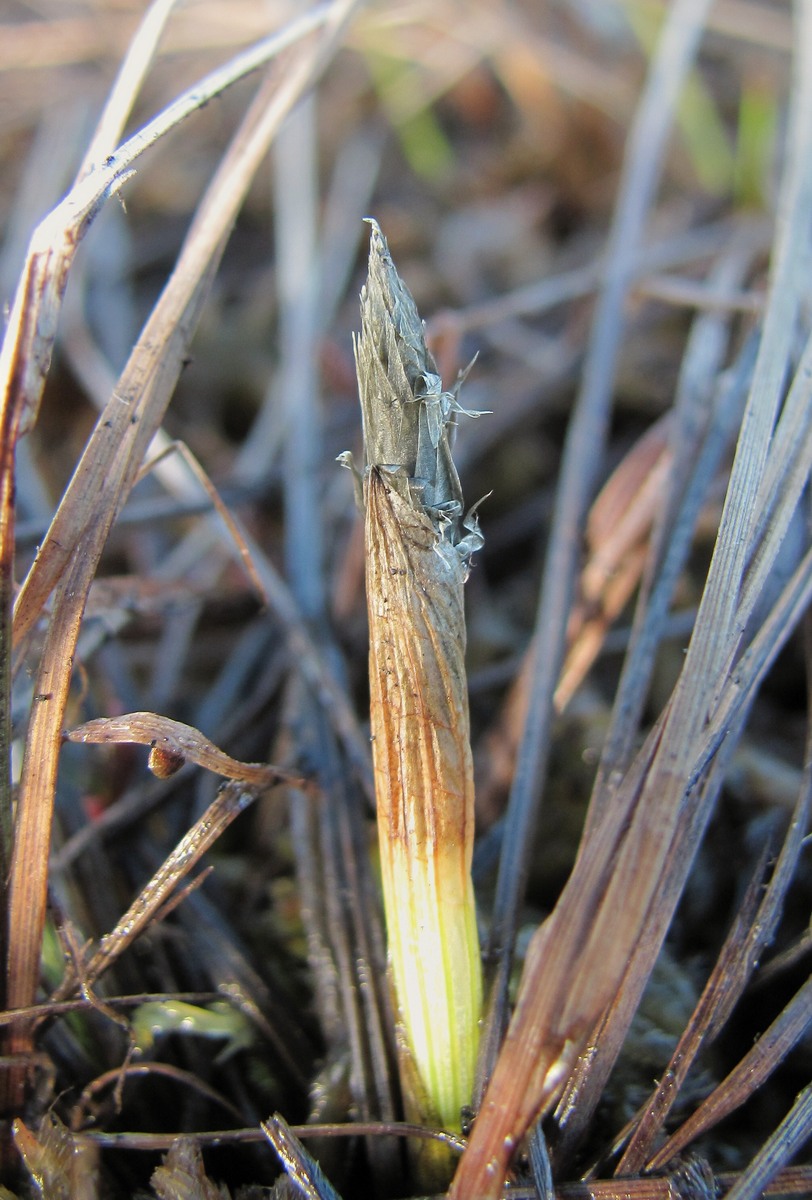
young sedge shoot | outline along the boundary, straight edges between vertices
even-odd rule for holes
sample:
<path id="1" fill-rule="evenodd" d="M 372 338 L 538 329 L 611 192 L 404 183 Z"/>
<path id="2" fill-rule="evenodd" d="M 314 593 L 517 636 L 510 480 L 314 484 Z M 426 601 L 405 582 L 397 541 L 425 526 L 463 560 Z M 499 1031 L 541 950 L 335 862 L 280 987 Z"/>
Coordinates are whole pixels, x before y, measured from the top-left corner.
<path id="1" fill-rule="evenodd" d="M 401 1073 L 408 1110 L 426 1120 L 459 1130 L 462 1107 L 470 1103 L 473 1089 L 482 999 L 481 965 L 471 873 L 474 824 L 474 794 L 466 678 L 463 591 L 470 555 L 481 543 L 475 518 L 465 518 L 460 484 L 450 453 L 449 432 L 459 408 L 458 391 L 444 392 L 412 297 L 398 275 L 379 227 L 372 221 L 368 279 L 361 296 L 362 330 L 355 347 L 364 432 L 363 500 L 365 513 L 366 585 L 370 635 L 371 726 L 382 880 L 393 987 L 406 1054 Z"/>

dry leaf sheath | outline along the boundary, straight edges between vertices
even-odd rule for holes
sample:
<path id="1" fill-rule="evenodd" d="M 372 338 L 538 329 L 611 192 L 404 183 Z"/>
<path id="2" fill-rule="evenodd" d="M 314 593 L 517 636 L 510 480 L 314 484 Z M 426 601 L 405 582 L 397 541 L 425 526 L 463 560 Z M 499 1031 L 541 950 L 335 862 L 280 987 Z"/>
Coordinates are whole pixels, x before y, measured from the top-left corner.
<path id="1" fill-rule="evenodd" d="M 470 553 L 480 542 L 474 519 L 464 520 L 460 483 L 451 458 L 448 434 L 458 405 L 457 390 L 444 393 L 413 299 L 398 276 L 380 228 L 372 221 L 368 280 L 361 297 L 362 331 L 355 348 L 363 419 L 365 466 L 363 482 L 366 544 L 366 582 L 370 635 L 371 724 L 382 876 L 391 965 L 399 1017 L 418 1078 L 417 1096 L 404 1072 L 406 1100 L 449 1128 L 459 1128 L 461 1107 L 471 1102 L 482 994 L 481 969 L 470 868 L 473 842 L 474 798 L 465 667 L 463 589 Z"/>

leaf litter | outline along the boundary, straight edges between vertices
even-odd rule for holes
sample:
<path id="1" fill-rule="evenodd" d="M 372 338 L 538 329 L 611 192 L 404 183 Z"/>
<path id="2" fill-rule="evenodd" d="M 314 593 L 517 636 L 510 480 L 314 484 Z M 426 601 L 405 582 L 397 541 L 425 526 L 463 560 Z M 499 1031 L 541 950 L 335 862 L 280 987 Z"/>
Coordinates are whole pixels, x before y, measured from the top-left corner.
<path id="1" fill-rule="evenodd" d="M 426 382 L 426 462 L 453 416 L 457 467 L 487 535 L 467 582 L 469 690 L 479 812 L 474 862 L 488 990 L 473 1121 L 454 1194 L 498 1196 L 509 1165 L 511 1195 L 648 1195 L 659 1190 L 808 1193 L 808 831 L 807 643 L 809 418 L 810 6 L 674 4 L 647 42 L 637 6 L 547 6 L 322 4 L 297 16 L 233 0 L 225 27 L 216 6 L 70 4 L 32 21 L 6 18 L 0 92 L 18 114 L 0 138 L 5 163 L 2 272 L 10 313 L 3 353 L 3 558 L 5 1006 L 31 1014 L 8 1019 L 4 1111 L 19 1121 L 0 1161 L 22 1160 L 42 1195 L 135 1195 L 177 1134 L 194 1133 L 206 1162 L 177 1146 L 153 1195 L 285 1193 L 262 1120 L 300 1194 L 406 1195 L 394 1032 L 372 845 L 372 786 L 366 731 L 366 635 L 357 518 L 336 454 L 361 440 L 351 358 L 369 212 L 381 223 L 441 366 Z M 129 1040 L 108 1002 L 134 993 L 228 998 L 257 1035 L 229 1059 L 179 1028 L 158 1042 L 142 1073 L 125 1073 Z M 767 164 L 756 195 L 737 195 L 739 172 L 708 193 L 699 125 L 676 108 L 684 79 L 700 80 L 736 153 Z M 12 220 L 19 165 L 59 117 L 72 138 L 51 136 L 78 181 L 62 203 L 35 185 Z M 162 422 L 215 480 L 216 492 L 191 479 L 157 521 L 140 518 L 167 488 L 159 467 L 140 478 Z M 235 520 L 264 599 L 244 569 L 212 498 L 242 487 Z M 650 1032 L 659 1065 L 633 1079 L 644 999 L 670 1029 Z M 781 117 L 768 152 L 744 121 L 754 87 Z M 98 352 L 113 382 L 97 419 L 82 395 Z M 118 1070 L 122 1080 L 87 1125 L 77 1098 Z M 257 172 L 272 141 L 275 252 L 268 254 L 270 197 Z M 494 414 L 469 423 L 452 382 L 476 353 L 464 407 Z M 80 135 L 82 106 L 99 114 L 119 63 L 124 63 L 95 136 Z M 168 48 L 194 87 L 181 99 L 163 58 Z M 268 79 L 220 88 L 279 53 Z M 13 534 L 32 519 L 42 526 L 36 557 Z M 105 749 L 64 743 L 63 729 L 83 726 Z M 157 779 L 125 740 L 157 750 Z M 123 266 L 114 304 L 102 261 Z M 670 1161 L 677 1150 L 694 1155 L 691 1179 Z M 108 607 L 85 606 L 91 585 L 107 591 Z M 243 1117 L 225 1131 L 220 1095 Z M 208 169 L 213 181 L 204 200 L 188 198 Z M 205 513 L 183 511 L 195 487 Z M 94 1003 L 67 1014 L 68 995 Z"/>

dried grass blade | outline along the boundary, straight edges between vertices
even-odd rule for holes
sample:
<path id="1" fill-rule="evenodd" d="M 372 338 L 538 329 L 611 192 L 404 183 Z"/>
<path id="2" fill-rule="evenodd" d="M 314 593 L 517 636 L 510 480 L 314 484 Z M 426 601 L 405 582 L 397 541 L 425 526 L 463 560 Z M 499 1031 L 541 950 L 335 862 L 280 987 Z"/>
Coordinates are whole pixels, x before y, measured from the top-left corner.
<path id="1" fill-rule="evenodd" d="M 494 1101 L 497 1113 L 509 1110 L 515 1103 L 527 1118 L 531 1109 L 517 1083 L 516 1073 L 529 1056 L 536 1070 L 524 1069 L 524 1086 L 537 1096 L 551 1098 L 560 1087 L 585 1033 L 586 1007 L 622 980 L 622 1004 L 614 1004 L 601 1031 L 611 1057 L 617 1050 L 654 961 L 683 884 L 718 785 L 704 786 L 702 779 L 724 738 L 739 730 L 745 709 L 760 676 L 788 632 L 778 621 L 757 641 L 757 653 L 744 657 L 734 679 L 714 685 L 725 694 L 727 712 L 738 714 L 732 724 L 714 712 L 712 736 L 702 738 L 697 717 L 713 694 L 714 684 L 694 661 L 699 699 L 693 693 L 687 667 L 672 702 L 641 794 L 636 779 L 627 778 L 607 819 L 598 823 L 580 857 L 568 887 L 548 924 L 537 935 L 537 943 L 526 967 L 522 987 L 528 997 L 526 1015 L 520 1003 L 512 1024 L 518 1028 L 524 1020 L 537 1030 L 528 1042 L 519 1036 L 504 1059 L 504 1074 L 498 1066 L 491 1087 L 504 1087 L 511 1101 Z M 803 563 L 783 599 L 796 622 L 810 593 L 809 563 Z M 495 1134 L 480 1169 L 500 1161 Z M 466 1177 L 464 1186 L 486 1188 L 486 1175 Z M 594 844 L 603 842 L 614 863 L 594 853 Z M 595 919 L 590 930 L 583 913 L 595 904 Z M 629 832 L 616 839 L 630 813 L 635 813 Z M 613 970 L 620 971 L 614 985 L 608 982 Z M 698 762 L 696 747 L 706 746 Z"/>
<path id="2" fill-rule="evenodd" d="M 528 717 L 516 765 L 494 906 L 490 950 L 499 956 L 499 977 L 493 991 L 494 1017 L 489 1014 L 480 1069 L 486 1077 L 491 1073 L 505 1021 L 507 980 L 519 897 L 522 889 L 541 782 L 545 770 L 553 711 L 552 698 L 560 674 L 583 522 L 601 456 L 610 405 L 614 367 L 622 334 L 625 302 L 633 277 L 633 264 L 659 172 L 679 89 L 692 61 L 708 6 L 705 0 L 683 0 L 671 9 L 643 98 L 637 111 L 624 166 L 624 175 L 607 253 L 603 286 L 599 299 L 578 400 L 568 432 L 536 623 L 539 634 Z M 479 1152 L 467 1157 L 470 1164 Z M 464 1179 L 470 1168 L 462 1167 Z"/>
<path id="3" fill-rule="evenodd" d="M 681 828 L 665 858 L 659 888 L 644 932 L 631 954 L 619 993 L 623 994 L 623 1007 L 615 1004 L 592 1039 L 589 1057 L 580 1061 L 557 1112 L 560 1127 L 557 1151 L 561 1161 L 566 1161 L 586 1127 L 608 1077 L 640 997 L 662 935 L 654 927 L 666 923 L 683 887 L 687 864 L 692 861 L 709 810 L 716 795 L 755 690 L 810 601 L 812 594 L 812 552 L 801 564 L 754 641 L 737 666 L 735 676 L 718 685 L 721 703 L 694 751 L 694 760 L 683 765 L 691 807 L 684 812 Z M 792 822 L 773 877 L 747 943 L 742 947 L 738 982 L 730 978 L 729 1004 L 740 994 L 764 943 L 768 940 L 778 918 L 782 896 L 794 869 L 807 821 L 810 780 L 806 773 Z M 719 1008 L 715 1020 L 723 1020 L 728 1008 Z"/>
<path id="4" fill-rule="evenodd" d="M 791 386 L 772 437 L 764 470 L 754 502 L 753 522 L 750 533 L 748 570 L 742 584 L 736 611 L 736 628 L 745 629 L 766 586 L 812 468 L 812 334 L 807 340 Z M 733 639 L 729 656 L 732 662 L 738 647 L 738 639 Z"/>
<path id="5" fill-rule="evenodd" d="M 766 616 L 760 629 L 736 663 L 733 673 L 717 681 L 716 692 L 718 699 L 707 723 L 691 752 L 692 768 L 687 780 L 691 785 L 705 770 L 712 757 L 739 726 L 751 697 L 812 601 L 812 548 L 809 549 L 795 570 Z"/>
<path id="6" fill-rule="evenodd" d="M 749 952 L 753 930 L 759 926 L 755 920 L 766 867 L 769 848 L 765 848 L 709 979 L 655 1091 L 637 1121 L 636 1126 L 615 1172 L 616 1176 L 632 1176 L 639 1173 L 645 1163 L 654 1142 L 697 1056 L 718 1031 L 741 993 L 754 962 Z"/>
<path id="7" fill-rule="evenodd" d="M 661 1168 L 678 1153 L 744 1103 L 764 1082 L 790 1052 L 812 1023 L 812 980 L 808 980 L 754 1045 L 716 1089 L 649 1160 L 647 1169 L 655 1170 Z"/>
<path id="8" fill-rule="evenodd" d="M 142 83 L 155 55 L 164 28 L 178 0 L 153 0 L 141 19 L 139 26 L 129 42 L 125 56 L 77 175 L 78 183 L 116 149 Z"/>
<path id="9" fill-rule="evenodd" d="M 75 554 L 78 535 L 96 510 L 118 512 L 148 444 L 159 425 L 197 318 L 197 306 L 202 305 L 207 285 L 204 273 L 215 269 L 232 224 L 251 179 L 286 114 L 313 81 L 333 49 L 344 22 L 359 0 L 343 0 L 330 6 L 330 22 L 315 46 L 307 46 L 280 81 L 273 79 L 263 85 L 199 207 L 172 276 L 147 323 L 112 396 L 99 421 L 37 557 L 21 589 L 15 608 L 15 641 L 24 637 L 36 620 L 66 561 Z M 145 136 L 143 130 L 118 153 L 127 162 L 135 152 L 131 147 Z M 169 352 L 166 330 L 177 331 L 181 341 Z M 116 483 L 118 470 L 123 470 L 127 485 Z M 276 37 L 276 49 L 290 40 Z M 119 466 L 122 455 L 129 461 Z"/>
<path id="10" fill-rule="evenodd" d="M 668 437 L 662 460 L 671 462 L 666 493 L 657 507 L 645 567 L 631 560 L 618 576 L 607 570 L 608 584 L 603 601 L 594 592 L 586 605 L 585 582 L 590 563 L 582 571 L 581 604 L 570 619 L 568 637 L 578 636 L 569 649 L 555 695 L 556 710 L 562 711 L 597 653 L 609 620 L 643 571 L 630 642 L 612 711 L 612 723 L 604 744 L 587 821 L 587 829 L 612 795 L 610 783 L 628 766 L 644 705 L 654 659 L 679 573 L 687 557 L 698 515 L 723 455 L 736 433 L 758 346 L 753 336 L 748 340 L 737 364 L 715 381 L 722 366 L 728 317 L 714 313 L 701 315 L 695 323 L 684 358 L 673 414 L 666 434 L 657 424 L 632 450 L 607 483 L 590 510 L 587 538 L 595 547 L 595 559 L 601 558 L 596 545 L 601 524 L 613 529 L 618 513 L 612 509 L 602 518 L 601 507 L 646 454 L 646 439 Z M 532 646 L 496 727 L 487 737 L 489 747 L 479 770 L 486 772 L 477 800 L 487 808 L 488 788 L 506 789 L 512 774 L 519 737 L 514 731 L 526 719 Z M 734 284 L 762 245 L 757 230 L 748 225 L 733 232 L 734 247 L 711 274 L 717 286 Z M 704 398 L 713 391 L 710 403 Z"/>
<path id="11" fill-rule="evenodd" d="M 23 394 L 14 399 L 16 385 L 11 379 L 3 407 L 3 428 L 0 432 L 4 460 L 0 464 L 0 618 L 0 741 L 4 758 L 11 744 L 8 703 L 11 674 L 11 615 L 14 594 L 8 585 L 13 577 L 14 545 L 14 461 L 21 422 L 26 430 L 32 421 L 32 398 Z M 144 74 L 152 58 L 157 41 L 176 0 L 155 0 L 132 40 L 126 60 L 78 177 L 79 182 L 94 162 L 106 156 L 115 146 Z M 8 858 L 12 841 L 10 799 L 8 793 L 10 771 L 5 763 L 0 763 L 0 878 L 6 882 L 9 872 Z M 36 264 L 30 256 L 25 271 L 31 271 L 39 283 L 26 293 L 21 286 L 21 294 L 44 297 L 45 307 L 49 308 L 54 298 L 46 287 L 47 273 L 51 271 L 59 287 L 63 286 L 69 263 L 54 272 L 51 260 L 46 261 L 46 274 L 39 274 L 42 263 Z M 47 371 L 50 349 L 47 343 L 55 328 L 55 313 L 43 322 L 45 343 L 36 349 L 35 357 L 42 379 Z M 20 350 L 28 339 L 21 329 L 16 335 L 18 359 L 12 370 L 25 376 L 24 354 Z M 69 237 L 65 243 L 65 252 L 71 256 L 85 226 L 80 216 L 73 243 Z M 20 322 L 37 321 L 37 314 L 23 305 L 14 311 Z M 5 958 L 5 932 L 7 925 L 4 894 L 2 905 L 2 962 Z M 10 363 L 15 339 L 10 336 L 3 340 L 8 342 Z"/>
<path id="12" fill-rule="evenodd" d="M 12 804 L 12 763 L 11 759 L 12 737 L 11 702 L 12 660 L 12 611 L 14 599 L 15 509 L 15 455 L 19 431 L 18 426 L 19 410 L 6 405 L 0 414 L 0 957 L 0 962 L 5 962 L 8 929 L 7 890 L 13 839 Z M 0 981 L 0 1003 L 5 1003 L 5 979 Z"/>
<path id="13" fill-rule="evenodd" d="M 325 1178 L 317 1163 L 307 1151 L 282 1116 L 277 1113 L 261 1124 L 262 1131 L 277 1153 L 288 1175 L 296 1189 L 308 1200 L 341 1200 L 340 1196 Z"/>
<path id="14" fill-rule="evenodd" d="M 694 322 L 678 380 L 670 442 L 673 463 L 667 499 L 660 513 L 652 538 L 652 552 L 637 602 L 630 641 L 612 709 L 612 722 L 602 752 L 587 819 L 587 829 L 612 798 L 611 780 L 628 767 L 649 686 L 662 626 L 668 615 L 679 574 L 687 558 L 699 513 L 721 461 L 738 428 L 755 361 L 757 342 L 751 334 L 734 365 L 717 379 L 723 365 L 729 321 L 719 314 L 703 314 Z M 737 282 L 762 243 L 746 229 L 734 234 L 734 248 L 710 275 L 714 281 L 730 284 Z M 736 243 L 744 243 L 747 253 Z"/>
<path id="15" fill-rule="evenodd" d="M 649 430 L 632 448 L 612 475 L 592 507 L 587 525 L 587 538 L 590 554 L 580 576 L 578 603 L 571 618 L 568 639 L 570 644 L 554 698 L 557 711 L 563 711 L 597 657 L 609 628 L 623 610 L 640 579 L 647 554 L 648 539 L 666 490 L 672 457 L 668 445 L 668 421 L 661 421 Z"/>
<path id="16" fill-rule="evenodd" d="M 793 1107 L 726 1195 L 726 1200 L 755 1200 L 766 1192 L 780 1171 L 808 1141 L 809 1131 L 812 1126 L 812 1086 L 808 1086 L 798 1095 Z"/>
<path id="17" fill-rule="evenodd" d="M 248 554 L 258 577 L 263 595 L 285 629 L 288 652 L 295 661 L 298 672 L 318 698 L 323 711 L 329 713 L 331 723 L 370 804 L 374 808 L 374 792 L 367 734 L 362 729 L 354 708 L 322 646 L 318 645 L 305 620 L 290 589 L 259 544 L 242 531 Z"/>
<path id="18" fill-rule="evenodd" d="M 675 1169 L 657 1176 L 643 1176 L 609 1180 L 591 1179 L 560 1183 L 555 1187 L 556 1200 L 679 1200 L 714 1200 L 741 1179 L 741 1174 L 736 1172 L 714 1173 L 702 1158 L 682 1163 Z M 780 1171 L 765 1188 L 764 1194 L 768 1196 L 808 1196 L 812 1179 L 812 1172 L 806 1164 L 795 1167 L 787 1167 Z M 535 1187 L 514 1185 L 503 1193 L 506 1200 L 538 1200 L 538 1193 Z M 160 1146 L 157 1140 L 148 1144 Z"/>
<path id="19" fill-rule="evenodd" d="M 322 522 L 316 485 L 320 445 L 318 401 L 319 385 L 319 333 L 317 309 L 319 270 L 317 236 L 317 131 L 315 98 L 311 96 L 292 113 L 281 129 L 274 148 L 273 163 L 275 232 L 280 330 L 280 355 L 274 399 L 285 429 L 285 447 L 282 465 L 285 501 L 285 570 L 303 615 L 311 620 L 324 615 L 325 585 L 323 575 Z"/>
<path id="20" fill-rule="evenodd" d="M 812 244 L 807 213 L 812 209 L 812 13 L 807 5 L 800 8 L 785 172 L 782 178 L 768 300 L 758 357 L 730 479 L 713 558 L 694 635 L 691 641 L 680 687 L 693 691 L 694 720 L 684 722 L 682 741 L 689 744 L 704 718 L 711 700 L 713 683 L 719 676 L 726 660 L 731 660 L 739 647 L 741 590 L 760 524 L 760 492 L 774 473 L 775 458 L 768 465 L 777 414 L 782 398 L 808 273 Z M 808 389 L 809 382 L 799 371 L 795 386 Z M 685 746 L 674 746 L 678 754 Z"/>
<path id="21" fill-rule="evenodd" d="M 228 784 L 222 789 L 203 815 L 180 841 L 111 932 L 105 935 L 79 975 L 70 970 L 51 999 L 59 1001 L 72 996 L 78 987 L 91 987 L 95 981 L 152 922 L 193 867 L 228 827 L 256 799 L 256 792 L 246 790 L 236 784 Z"/>
<path id="22" fill-rule="evenodd" d="M 488 1075 L 503 1023 L 512 937 L 524 877 L 539 784 L 548 752 L 553 693 L 559 676 L 582 522 L 606 426 L 614 364 L 620 340 L 624 304 L 631 277 L 632 248 L 637 244 L 654 189 L 678 92 L 696 50 L 708 5 L 690 1 L 671 8 L 645 95 L 636 115 L 609 251 L 606 284 L 600 298 L 579 401 L 569 433 L 557 502 L 558 511 L 547 556 L 537 624 L 545 640 L 543 652 L 539 641 L 531 704 L 516 770 L 498 882 L 491 947 L 501 955 L 488 1039 L 483 1048 L 483 1068 Z M 512 1152 L 532 1120 L 561 1089 L 589 1023 L 598 1017 L 624 967 L 627 949 L 635 935 L 635 914 L 623 915 L 623 935 L 609 956 L 603 951 L 593 979 L 587 979 L 566 1019 L 556 1008 L 570 985 L 575 987 L 579 956 L 588 938 L 584 915 L 600 903 L 607 885 L 608 859 L 603 859 L 583 881 L 586 886 L 570 898 L 576 928 L 558 930 L 558 959 L 544 973 L 547 980 L 561 973 L 543 998 L 528 985 L 511 1024 L 516 1039 L 505 1042 L 450 1192 L 453 1197 L 496 1197 Z M 533 956 L 537 970 L 551 936 L 543 929 Z M 623 909 L 614 902 L 614 917 Z"/>
<path id="23" fill-rule="evenodd" d="M 393 1024 L 383 968 L 385 957 L 382 917 L 369 861 L 361 796 L 347 778 L 350 765 L 338 742 L 337 706 L 322 707 L 300 674 L 289 688 L 290 727 L 298 730 L 296 755 L 314 769 L 330 802 L 306 808 L 294 792 L 290 798 L 290 823 L 295 840 L 297 866 L 320 1019 L 327 1042 L 326 1064 L 348 1063 L 349 1107 L 354 1120 L 393 1120 L 397 1113 Z M 273 384 L 266 394 L 266 409 L 253 428 L 253 450 L 244 445 L 239 463 L 263 478 L 279 448 L 275 438 L 268 438 L 268 418 L 284 428 L 284 555 L 290 586 L 302 619 L 318 628 L 324 654 L 340 672 L 339 659 L 327 628 L 323 552 L 323 518 L 319 492 L 320 422 L 318 359 L 322 324 L 319 291 L 324 278 L 318 228 L 318 107 L 312 95 L 288 117 L 275 143 L 273 156 L 274 208 L 281 353 Z M 375 1190 L 388 1194 L 395 1187 L 400 1148 L 387 1139 L 367 1138 L 365 1148 Z M 327 1065 L 316 1089 L 323 1104 L 329 1107 L 331 1089 L 320 1087 L 329 1074 Z"/>
<path id="24" fill-rule="evenodd" d="M 31 237 L 27 259 L 17 291 L 0 352 L 0 391 L 3 405 L 16 412 L 21 432 L 26 432 L 35 419 L 52 352 L 63 292 L 76 250 L 97 212 L 130 176 L 135 160 L 161 137 L 200 108 L 202 104 L 260 66 L 324 22 L 336 6 L 330 6 L 308 14 L 210 74 L 182 96 L 85 177 L 40 224 Z"/>
<path id="25" fill-rule="evenodd" d="M 683 787 L 678 829 L 666 850 L 655 875 L 647 878 L 646 865 L 652 861 L 658 836 L 668 819 L 668 811 L 657 813 L 651 833 L 646 832 L 646 812 L 675 780 L 658 772 L 655 757 L 628 835 L 617 850 L 616 875 L 601 906 L 590 938 L 600 971 L 601 959 L 599 947 L 611 944 L 611 912 L 636 897 L 637 885 L 652 889 L 649 910 L 639 936 L 628 950 L 628 962 L 616 991 L 620 1001 L 613 1004 L 590 1039 L 590 1053 L 580 1062 L 556 1114 L 562 1127 L 556 1151 L 564 1162 L 575 1148 L 614 1061 L 638 1003 L 684 883 L 725 770 L 734 749 L 751 700 L 761 679 L 812 599 L 812 551 L 790 581 L 767 622 L 737 667 L 735 676 L 718 685 L 722 700 L 705 734 L 694 749 L 694 757 L 681 764 Z M 573 983 L 574 995 L 591 986 L 588 953 L 585 949 L 579 967 L 585 973 Z M 628 775 L 615 801 L 628 800 L 633 784 Z M 590 842 L 614 836 L 611 830 L 597 829 Z M 666 722 L 662 737 L 668 734 Z"/>
<path id="26" fill-rule="evenodd" d="M 273 78 L 262 85 L 196 216 L 178 263 L 86 451 L 17 602 L 23 633 L 31 628 L 57 579 L 62 576 L 44 651 L 22 773 L 10 895 L 10 923 L 16 931 L 8 962 L 8 1002 L 16 1008 L 30 1004 L 36 987 L 46 896 L 48 854 L 56 775 L 56 759 L 75 646 L 87 593 L 110 526 L 135 479 L 151 436 L 160 423 L 236 212 L 281 120 L 326 63 L 354 3 L 346 0 L 330 8 L 328 28 L 317 45 L 303 52 L 280 82 Z M 27 1043 L 19 1033 L 19 1048 Z"/>
<path id="27" fill-rule="evenodd" d="M 349 1089 L 353 1122 L 394 1121 L 398 1112 L 393 1020 L 385 973 L 385 954 L 382 913 L 368 855 L 368 825 L 357 788 L 346 779 L 346 758 L 342 755 L 328 716 L 299 677 L 292 682 L 290 725 L 301 731 L 296 753 L 317 768 L 323 799 L 316 805 L 305 805 L 295 792 L 291 793 L 290 822 L 296 849 L 297 873 L 315 983 L 317 1009 L 327 1046 L 327 1061 L 344 1063 L 349 1050 Z M 400 1157 L 389 1138 L 366 1138 L 366 1150 L 377 1190 L 391 1191 Z M 323 1097 L 329 1104 L 329 1087 Z"/>
<path id="28" fill-rule="evenodd" d="M 737 731 L 762 667 L 784 635 L 770 629 L 743 674 L 737 669 L 735 681 L 723 675 L 728 651 L 738 640 L 736 606 L 750 548 L 748 537 L 754 525 L 753 510 L 790 349 L 783 320 L 794 327 L 802 290 L 785 231 L 794 228 L 803 251 L 808 241 L 808 193 L 812 183 L 808 146 L 812 133 L 808 94 L 812 86 L 812 29 L 802 27 L 798 41 L 797 86 L 793 96 L 793 151 L 783 185 L 784 207 L 790 222 L 782 226 L 770 295 L 780 294 L 780 316 L 770 310 L 710 574 L 683 672 L 667 712 L 656 749 L 641 790 L 636 773 L 624 782 L 608 817 L 598 822 L 582 851 L 564 895 L 529 957 L 514 1021 L 498 1065 L 478 1123 L 458 1174 L 460 1195 L 495 1195 L 493 1177 L 507 1159 L 502 1136 L 512 1137 L 506 1116 L 516 1095 L 518 1071 L 543 1105 L 563 1081 L 570 1038 L 579 1043 L 586 1035 L 587 1008 L 623 984 L 623 1003 L 612 1008 L 613 1027 L 603 1026 L 611 1046 L 618 1046 L 620 1029 L 633 1007 L 631 991 L 641 992 L 669 922 L 718 785 L 707 775 L 711 757 L 731 728 Z M 723 727 L 713 712 L 714 740 L 698 763 L 696 755 L 712 699 L 722 689 L 737 718 Z M 793 582 L 798 605 L 785 596 L 797 621 L 803 597 L 809 595 L 805 563 Z M 631 957 L 635 958 L 633 988 L 627 971 Z M 512 1099 L 506 1104 L 501 1100 L 497 1080 Z M 616 858 L 610 865 L 600 844 Z M 622 827 L 632 814 L 629 832 Z M 530 1053 L 533 1067 L 522 1060 Z M 594 921 L 584 915 L 591 908 Z"/>

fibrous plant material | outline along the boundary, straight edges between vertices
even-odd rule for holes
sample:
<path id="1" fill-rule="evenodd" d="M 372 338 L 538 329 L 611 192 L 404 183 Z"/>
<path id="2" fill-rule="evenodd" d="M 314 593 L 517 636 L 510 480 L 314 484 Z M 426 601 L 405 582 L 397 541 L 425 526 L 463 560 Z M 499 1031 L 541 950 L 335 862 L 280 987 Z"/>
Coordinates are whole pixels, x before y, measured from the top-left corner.
<path id="1" fill-rule="evenodd" d="M 88 591 L 112 523 L 137 479 L 149 443 L 160 424 L 234 220 L 258 165 L 286 114 L 322 71 L 357 0 L 344 0 L 330 9 L 328 29 L 304 49 L 284 75 L 270 77 L 261 85 L 199 207 L 178 262 L 150 316 L 91 437 L 32 565 L 16 596 L 13 631 L 18 663 L 31 648 L 32 633 L 52 592 L 52 611 L 36 674 L 35 694 L 42 698 L 32 709 L 20 772 L 7 893 L 8 944 L 5 1002 L 15 1008 L 29 1007 L 37 989 L 47 898 L 47 879 L 61 730 L 75 659 L 75 651 Z M 104 137 L 95 138 L 93 158 L 98 164 L 39 225 L 33 236 L 0 354 L 0 429 L 16 438 L 34 425 L 51 356 L 62 298 L 76 247 L 105 201 L 120 188 L 138 154 L 235 78 L 233 65 L 183 95 L 167 112 L 115 149 L 114 123 L 104 122 Z M 7 456 L 0 463 L 0 542 L 7 549 L 13 530 L 10 501 L 14 493 L 13 465 Z M 0 1107 L 13 1113 L 21 1107 L 27 1085 L 24 1070 L 13 1067 L 0 1078 Z M 271 39 L 237 69 L 237 76 L 293 44 L 288 31 Z M 20 1023 L 8 1033 L 7 1052 L 23 1056 L 32 1048 L 33 1027 Z M 8 591 L 1 625 L 7 621 Z M 8 551 L 0 559 L 8 567 Z"/>
<path id="2" fill-rule="evenodd" d="M 412 296 L 400 280 L 379 227 L 372 221 L 368 280 L 361 297 L 362 331 L 355 348 L 363 421 L 367 607 L 370 630 L 371 725 L 383 891 L 395 998 L 409 1065 L 402 1073 L 407 1107 L 448 1127 L 459 1128 L 461 1107 L 471 1102 L 482 995 L 481 968 L 470 868 L 473 842 L 474 796 L 465 669 L 463 590 L 470 554 L 481 543 L 474 518 L 465 518 L 460 484 L 450 453 L 449 432 L 459 407 L 458 388 L 444 392 Z"/>

